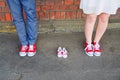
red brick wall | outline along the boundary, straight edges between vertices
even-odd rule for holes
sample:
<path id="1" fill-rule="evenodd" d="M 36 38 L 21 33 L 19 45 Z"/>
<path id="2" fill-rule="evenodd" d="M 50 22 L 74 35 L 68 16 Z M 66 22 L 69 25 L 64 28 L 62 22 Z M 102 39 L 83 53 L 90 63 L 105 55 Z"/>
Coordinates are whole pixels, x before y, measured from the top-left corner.
<path id="1" fill-rule="evenodd" d="M 39 20 L 75 20 L 80 19 L 84 17 L 85 17 L 85 16 L 79 8 L 79 6 L 80 0 L 36 0 L 37 6 L 36 4 L 37 16 Z M 0 0 L 0 22 L 11 22 L 12 20 L 12 18 L 8 7 L 6 3 L 6 0 Z M 120 9 L 117 14 L 114 16 L 111 17 L 113 18 L 120 18 Z"/>

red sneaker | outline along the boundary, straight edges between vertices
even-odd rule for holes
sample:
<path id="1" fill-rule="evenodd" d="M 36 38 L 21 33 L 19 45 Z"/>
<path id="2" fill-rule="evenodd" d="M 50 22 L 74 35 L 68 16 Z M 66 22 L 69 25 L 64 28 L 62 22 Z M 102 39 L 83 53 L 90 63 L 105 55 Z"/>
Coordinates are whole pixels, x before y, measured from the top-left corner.
<path id="1" fill-rule="evenodd" d="M 26 56 L 27 54 L 28 46 L 26 44 L 25 46 L 21 46 L 19 51 L 19 55 L 22 56 Z"/>
<path id="2" fill-rule="evenodd" d="M 101 49 L 99 43 L 94 42 L 92 43 L 93 45 L 94 51 L 94 55 L 97 56 L 101 56 Z"/>
<path id="3" fill-rule="evenodd" d="M 94 55 L 93 46 L 92 44 L 84 43 L 84 45 L 85 49 L 84 49 L 86 54 L 89 56 L 93 56 Z"/>
<path id="4" fill-rule="evenodd" d="M 29 45 L 28 48 L 28 54 L 26 54 L 30 57 L 34 56 L 36 53 L 36 45 L 34 43 L 33 45 Z"/>

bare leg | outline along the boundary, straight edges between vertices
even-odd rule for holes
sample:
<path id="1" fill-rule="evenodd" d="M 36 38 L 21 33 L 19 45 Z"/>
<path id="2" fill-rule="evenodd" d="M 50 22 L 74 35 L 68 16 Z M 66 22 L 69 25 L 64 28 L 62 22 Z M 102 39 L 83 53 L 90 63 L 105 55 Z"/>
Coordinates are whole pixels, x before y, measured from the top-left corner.
<path id="1" fill-rule="evenodd" d="M 89 44 L 91 44 L 92 40 L 92 36 L 93 30 L 97 16 L 97 15 L 88 14 L 86 18 L 84 30 L 86 39 L 86 42 Z"/>
<path id="2" fill-rule="evenodd" d="M 105 13 L 100 14 L 98 17 L 98 21 L 99 19 L 98 23 L 95 36 L 94 42 L 100 43 L 99 42 L 105 31 L 107 27 L 109 18 L 110 15 Z"/>

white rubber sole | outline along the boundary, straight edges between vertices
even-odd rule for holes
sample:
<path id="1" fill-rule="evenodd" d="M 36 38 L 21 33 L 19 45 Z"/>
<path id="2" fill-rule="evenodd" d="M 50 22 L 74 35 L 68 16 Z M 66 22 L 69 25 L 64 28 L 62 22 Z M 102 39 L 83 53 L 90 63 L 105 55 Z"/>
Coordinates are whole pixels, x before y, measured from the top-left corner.
<path id="1" fill-rule="evenodd" d="M 34 56 L 36 53 L 37 52 L 29 52 L 26 54 L 30 57 Z"/>
<path id="2" fill-rule="evenodd" d="M 97 56 L 101 56 L 101 52 L 95 52 L 94 55 Z"/>
<path id="3" fill-rule="evenodd" d="M 94 53 L 92 52 L 88 52 L 90 53 L 84 52 L 89 56 L 94 56 Z"/>
<path id="4" fill-rule="evenodd" d="M 26 56 L 28 54 L 25 52 L 19 52 L 19 55 L 22 57 Z"/>

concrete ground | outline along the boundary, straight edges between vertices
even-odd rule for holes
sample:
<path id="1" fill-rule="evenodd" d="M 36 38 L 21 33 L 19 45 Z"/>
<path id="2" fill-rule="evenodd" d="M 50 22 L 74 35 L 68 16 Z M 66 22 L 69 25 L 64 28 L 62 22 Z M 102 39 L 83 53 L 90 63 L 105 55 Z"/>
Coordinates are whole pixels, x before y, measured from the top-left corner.
<path id="1" fill-rule="evenodd" d="M 18 54 L 20 44 L 16 33 L 0 33 L 0 80 L 120 80 L 120 29 L 110 29 L 112 30 L 107 30 L 101 41 L 101 45 L 102 47 L 103 53 L 101 57 L 88 57 L 88 56 L 84 54 L 83 46 L 82 45 L 84 40 L 84 36 L 83 32 L 79 33 L 59 33 L 53 34 L 55 33 L 45 34 L 38 34 L 37 47 L 37 54 L 33 57 L 20 57 Z M 58 46 L 66 47 L 69 52 L 69 57 L 66 59 L 60 58 L 62 59 L 57 58 L 56 53 Z"/>

